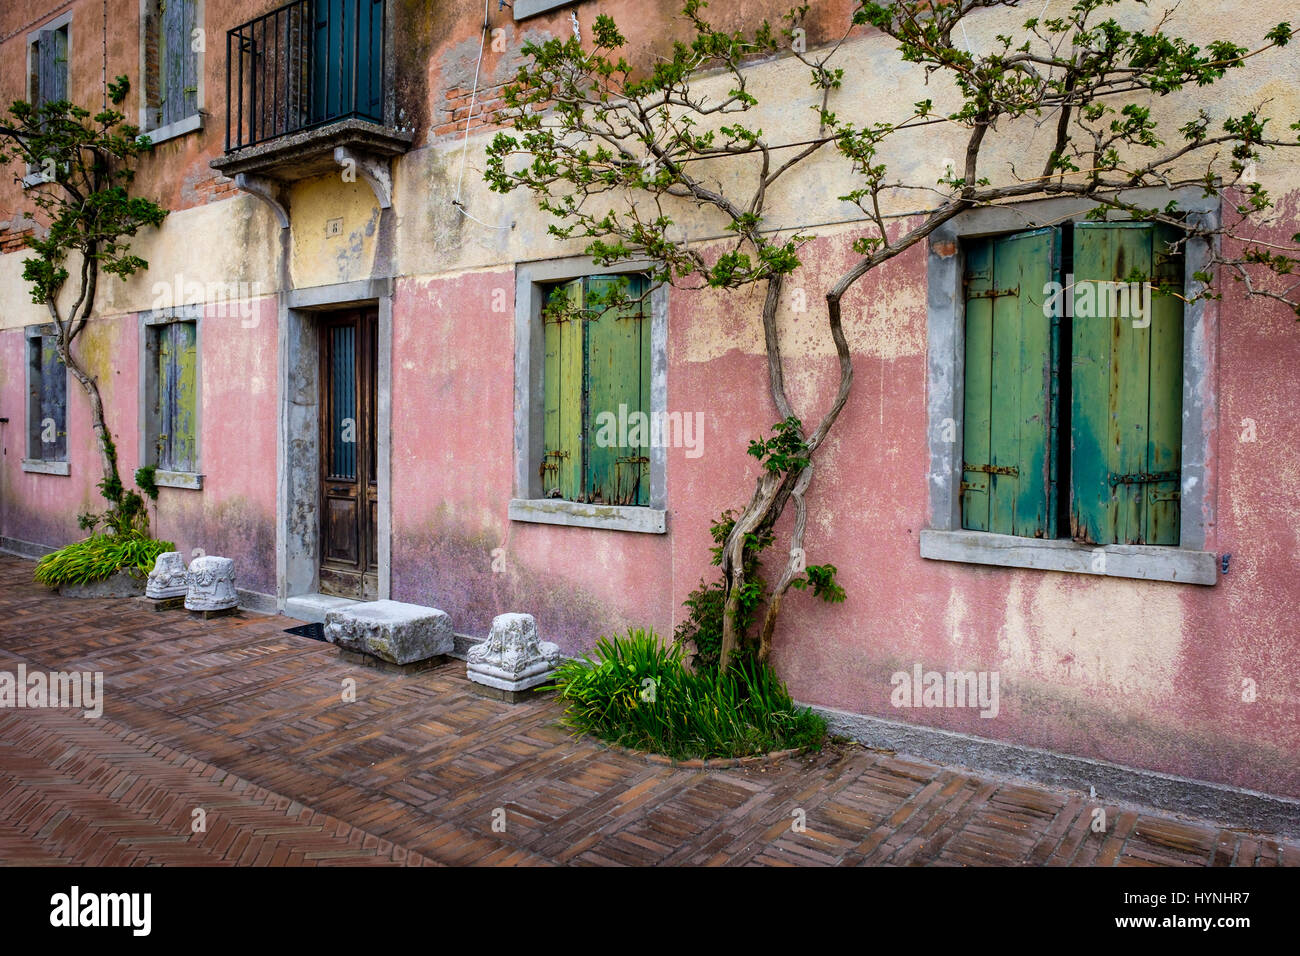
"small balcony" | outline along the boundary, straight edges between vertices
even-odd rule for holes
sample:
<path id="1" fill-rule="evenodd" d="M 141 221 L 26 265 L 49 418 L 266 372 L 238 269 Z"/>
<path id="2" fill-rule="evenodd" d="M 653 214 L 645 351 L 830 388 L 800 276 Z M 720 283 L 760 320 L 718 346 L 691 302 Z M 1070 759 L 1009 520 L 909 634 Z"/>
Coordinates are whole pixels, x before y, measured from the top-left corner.
<path id="1" fill-rule="evenodd" d="M 210 165 L 230 177 L 258 177 L 286 183 L 333 170 L 349 157 L 373 166 L 409 149 L 414 132 L 395 127 L 388 45 L 387 0 L 296 0 L 227 31 L 225 155 Z"/>

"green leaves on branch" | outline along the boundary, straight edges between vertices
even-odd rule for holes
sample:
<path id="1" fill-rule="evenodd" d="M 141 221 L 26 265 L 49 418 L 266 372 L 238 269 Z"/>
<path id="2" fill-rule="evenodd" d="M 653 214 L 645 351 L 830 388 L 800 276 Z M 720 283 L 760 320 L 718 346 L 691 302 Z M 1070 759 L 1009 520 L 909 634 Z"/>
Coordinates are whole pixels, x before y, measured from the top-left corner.
<path id="1" fill-rule="evenodd" d="M 771 438 L 751 440 L 746 453 L 761 460 L 764 469 L 775 474 L 800 471 L 810 463 L 810 451 L 803 437 L 801 421 L 795 415 L 773 425 L 773 434 Z"/>
<path id="2" fill-rule="evenodd" d="M 130 253 L 128 240 L 146 226 L 159 227 L 168 212 L 150 200 L 129 195 L 128 188 L 134 177 L 130 162 L 152 148 L 152 143 L 114 107 L 93 114 L 65 99 L 36 106 L 20 99 L 9 106 L 10 124 L 0 125 L 0 164 L 17 164 L 15 179 L 23 180 L 29 168 L 38 179 L 29 195 L 48 220 L 48 228 L 43 237 L 27 236 L 25 242 L 37 255 L 24 261 L 24 279 L 30 284 L 32 300 L 39 305 L 54 301 L 69 277 L 68 258 L 74 252 L 93 261 L 97 268 L 124 279 L 147 266 L 144 259 Z M 107 88 L 114 106 L 121 104 L 130 89 L 126 76 L 118 76 Z M 83 300 L 86 316 L 92 303 Z"/>

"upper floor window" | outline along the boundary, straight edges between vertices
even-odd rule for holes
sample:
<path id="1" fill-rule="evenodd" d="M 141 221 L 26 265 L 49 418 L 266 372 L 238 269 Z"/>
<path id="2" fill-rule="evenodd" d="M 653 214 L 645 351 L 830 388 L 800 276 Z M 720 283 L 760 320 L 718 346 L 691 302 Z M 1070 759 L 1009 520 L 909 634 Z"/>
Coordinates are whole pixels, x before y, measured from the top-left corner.
<path id="1" fill-rule="evenodd" d="M 199 114 L 201 27 L 199 20 L 199 0 L 144 0 L 145 6 L 142 16 L 144 73 L 143 126 L 148 131 L 166 131 Z"/>
<path id="2" fill-rule="evenodd" d="M 69 24 L 66 20 L 57 26 L 47 25 L 29 38 L 29 59 L 28 100 L 36 106 L 69 98 Z"/>
<path id="3" fill-rule="evenodd" d="M 381 124 L 384 120 L 385 0 L 296 0 L 227 31 L 227 152 L 251 146 L 297 131 L 346 118 L 358 118 Z"/>

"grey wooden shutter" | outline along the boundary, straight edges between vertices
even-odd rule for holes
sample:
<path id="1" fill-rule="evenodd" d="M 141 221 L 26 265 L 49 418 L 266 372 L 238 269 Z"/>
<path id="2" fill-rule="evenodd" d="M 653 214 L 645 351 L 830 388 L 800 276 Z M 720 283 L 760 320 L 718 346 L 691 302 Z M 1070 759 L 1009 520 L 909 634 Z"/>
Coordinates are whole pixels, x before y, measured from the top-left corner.
<path id="1" fill-rule="evenodd" d="M 65 461 L 67 457 L 66 412 L 66 369 L 59 355 L 56 335 L 42 335 L 40 339 L 41 354 L 40 401 L 40 424 L 42 433 L 50 428 L 49 440 L 42 434 L 40 458 L 47 461 Z"/>
<path id="2" fill-rule="evenodd" d="M 57 39 L 61 31 L 53 30 L 45 30 L 40 32 L 37 48 L 37 88 L 34 92 L 33 99 L 38 106 L 61 98 L 60 91 L 66 92 L 66 73 L 63 84 L 59 82 L 58 46 Z M 66 67 L 66 50 L 62 64 Z"/>
<path id="3" fill-rule="evenodd" d="M 164 126 L 182 119 L 186 114 L 184 93 L 186 77 L 185 63 L 189 47 L 189 38 L 186 24 L 188 4 L 183 0 L 160 0 L 162 33 L 160 47 L 160 124 Z"/>

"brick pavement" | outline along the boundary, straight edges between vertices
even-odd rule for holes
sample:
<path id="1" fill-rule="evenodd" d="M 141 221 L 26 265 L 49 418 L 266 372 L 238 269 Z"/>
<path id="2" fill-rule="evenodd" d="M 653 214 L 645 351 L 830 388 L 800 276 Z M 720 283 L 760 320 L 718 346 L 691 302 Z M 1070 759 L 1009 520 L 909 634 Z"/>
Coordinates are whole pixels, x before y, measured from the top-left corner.
<path id="1" fill-rule="evenodd" d="M 553 701 L 537 700 L 514 706 L 473 695 L 459 661 L 410 677 L 344 663 L 333 646 L 284 633 L 292 621 L 245 612 L 205 622 L 180 611 L 156 613 L 128 601 L 60 599 L 31 582 L 31 562 L 0 554 L 0 669 L 103 671 L 104 716 L 91 720 L 72 710 L 0 709 L 0 864 L 330 865 L 549 864 L 624 865 L 890 865 L 1207 866 L 1300 864 L 1300 844 L 1131 807 L 1106 804 L 1107 832 L 1091 832 L 1095 802 L 1080 793 L 985 776 L 894 754 L 841 745 L 766 767 L 700 771 L 664 766 L 567 735 Z M 355 681 L 355 702 L 342 699 L 348 679 Z M 195 810 L 202 810 L 206 828 L 194 833 Z M 802 809 L 807 829 L 791 826 Z"/>

